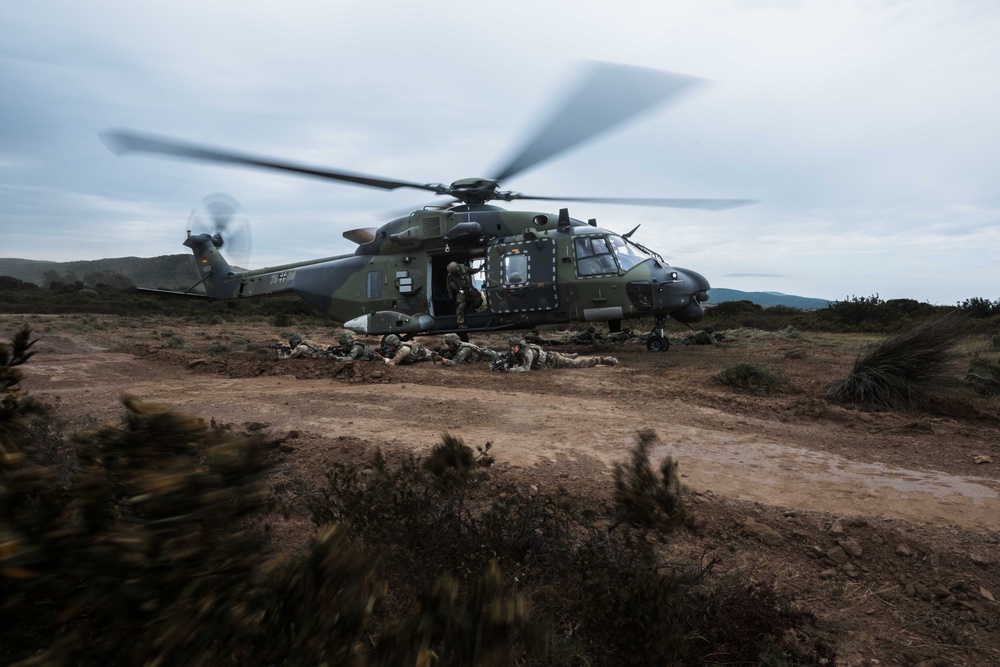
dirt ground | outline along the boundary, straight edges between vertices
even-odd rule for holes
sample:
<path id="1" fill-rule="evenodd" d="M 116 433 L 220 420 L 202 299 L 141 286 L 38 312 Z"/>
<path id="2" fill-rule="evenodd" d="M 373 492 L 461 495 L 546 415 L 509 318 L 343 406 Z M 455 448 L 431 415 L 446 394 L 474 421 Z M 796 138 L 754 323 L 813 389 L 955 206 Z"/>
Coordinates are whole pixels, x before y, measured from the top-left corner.
<path id="1" fill-rule="evenodd" d="M 819 617 L 819 634 L 838 649 L 838 664 L 1000 665 L 1000 422 L 998 401 L 943 405 L 939 413 L 911 415 L 854 411 L 830 404 L 823 399 L 828 383 L 846 376 L 859 350 L 873 337 L 801 333 L 729 332 L 717 346 L 676 345 L 683 331 L 671 331 L 675 343 L 667 353 L 649 353 L 639 344 L 563 347 L 558 350 L 617 356 L 619 366 L 501 374 L 480 363 L 455 369 L 428 363 L 392 368 L 372 362 L 341 364 L 327 360 L 278 360 L 266 346 L 290 331 L 269 325 L 205 324 L 125 317 L 0 315 L 0 331 L 7 339 L 23 322 L 31 325 L 40 340 L 26 371 L 25 389 L 54 406 L 65 433 L 119 419 L 122 394 L 283 440 L 282 475 L 317 486 L 331 462 L 372 450 L 427 452 L 448 432 L 474 447 L 491 441 L 498 465 L 544 493 L 562 485 L 578 495 L 609 496 L 612 464 L 626 460 L 638 429 L 654 429 L 661 441 L 652 458 L 676 457 L 692 506 L 705 526 L 698 534 L 682 537 L 677 548 L 702 558 L 719 557 L 716 573 L 739 571 L 769 582 Z M 760 397 L 727 387 L 717 380 L 718 371 L 742 359 L 763 362 L 783 372 L 778 392 Z M 292 522 L 273 533 L 277 541 L 303 539 L 308 526 Z M 316 327 L 301 332 L 313 340 L 332 343 L 339 328 Z M 502 348 L 505 335 L 472 339 Z M 962 346 L 969 353 L 986 342 L 970 340 Z M 424 345 L 441 345 L 440 338 L 423 338 Z M 543 334 L 561 340 L 562 331 Z"/>

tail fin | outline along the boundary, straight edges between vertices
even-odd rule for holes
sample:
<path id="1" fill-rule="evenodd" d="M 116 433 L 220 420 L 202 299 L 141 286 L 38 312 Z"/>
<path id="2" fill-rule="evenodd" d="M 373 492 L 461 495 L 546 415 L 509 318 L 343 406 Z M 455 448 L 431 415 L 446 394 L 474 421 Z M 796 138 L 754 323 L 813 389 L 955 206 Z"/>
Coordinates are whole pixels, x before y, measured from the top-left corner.
<path id="1" fill-rule="evenodd" d="M 202 283 L 208 296 L 219 299 L 236 298 L 239 294 L 239 289 L 241 282 L 241 274 L 234 272 L 232 267 L 220 253 L 219 248 L 222 244 L 220 236 L 213 237 L 208 234 L 191 235 L 184 241 L 184 245 L 192 249 Z"/>

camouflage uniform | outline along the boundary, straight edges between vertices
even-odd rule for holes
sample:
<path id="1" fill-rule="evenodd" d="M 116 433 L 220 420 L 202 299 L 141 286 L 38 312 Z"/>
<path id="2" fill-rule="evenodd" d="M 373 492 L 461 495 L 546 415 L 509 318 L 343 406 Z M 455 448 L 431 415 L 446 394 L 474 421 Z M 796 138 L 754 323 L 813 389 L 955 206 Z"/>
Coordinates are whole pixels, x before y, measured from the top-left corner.
<path id="1" fill-rule="evenodd" d="M 464 363 L 481 362 L 493 362 L 500 354 L 492 349 L 461 341 L 460 337 L 456 334 L 452 333 L 445 336 L 445 345 L 450 349 L 450 358 L 443 357 L 439 358 L 442 364 L 452 366 Z"/>
<path id="2" fill-rule="evenodd" d="M 371 346 L 356 340 L 350 333 L 342 333 L 338 339 L 340 346 L 340 355 L 335 354 L 331 355 L 334 360 L 344 362 L 359 360 L 371 361 L 382 359 L 375 348 Z"/>
<path id="3" fill-rule="evenodd" d="M 590 326 L 585 330 L 577 333 L 570 337 L 569 342 L 572 344 L 598 344 L 607 342 L 607 337 L 602 333 L 597 332 L 596 327 Z"/>
<path id="4" fill-rule="evenodd" d="M 447 267 L 448 275 L 446 282 L 447 291 L 449 298 L 455 300 L 457 322 L 460 328 L 465 326 L 465 313 L 468 307 L 474 312 L 478 311 L 483 305 L 483 298 L 481 294 L 474 286 L 471 279 L 472 268 L 452 261 Z"/>
<path id="5" fill-rule="evenodd" d="M 524 340 L 529 343 L 533 343 L 536 345 L 562 345 L 564 342 L 557 340 L 549 340 L 545 338 L 542 338 L 542 334 L 539 333 L 537 327 L 524 335 Z"/>
<path id="6" fill-rule="evenodd" d="M 432 359 L 432 352 L 424 346 L 410 341 L 403 343 L 397 335 L 391 334 L 385 338 L 385 343 L 388 354 L 392 356 L 385 362 L 389 365 L 404 365 L 414 363 L 421 361 L 428 361 Z"/>
<path id="7" fill-rule="evenodd" d="M 593 367 L 599 365 L 617 365 L 618 361 L 613 357 L 580 357 L 576 355 L 569 355 L 545 350 L 538 345 L 526 343 L 523 338 L 512 336 L 510 340 L 511 352 L 511 366 L 507 368 L 505 372 L 526 372 L 543 368 L 578 368 Z"/>
<path id="8" fill-rule="evenodd" d="M 319 358 L 328 356 L 327 347 L 309 340 L 302 339 L 301 336 L 294 335 L 289 338 L 289 344 L 290 350 L 286 351 L 279 350 L 278 355 L 278 359 L 299 358 Z"/>
<path id="9" fill-rule="evenodd" d="M 713 330 L 703 329 L 687 335 L 680 342 L 685 345 L 711 345 L 715 344 L 715 339 L 712 334 Z"/>

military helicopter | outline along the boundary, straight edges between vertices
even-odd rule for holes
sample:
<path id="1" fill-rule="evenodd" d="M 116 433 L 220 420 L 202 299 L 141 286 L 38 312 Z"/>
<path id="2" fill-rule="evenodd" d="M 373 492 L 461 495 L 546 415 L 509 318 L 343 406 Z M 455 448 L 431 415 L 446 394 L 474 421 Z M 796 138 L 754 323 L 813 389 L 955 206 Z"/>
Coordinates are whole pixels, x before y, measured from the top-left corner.
<path id="1" fill-rule="evenodd" d="M 577 86 L 533 137 L 489 178 L 463 178 L 450 183 L 418 183 L 309 166 L 124 130 L 109 130 L 99 136 L 115 154 L 148 153 L 273 170 L 389 190 L 412 188 L 451 198 L 444 204 L 428 205 L 375 228 L 351 229 L 342 235 L 359 245 L 354 253 L 253 270 L 237 270 L 221 255 L 227 241 L 229 214 L 219 214 L 215 231 L 188 234 L 183 244 L 193 251 L 201 276 L 200 284 L 211 299 L 237 299 L 292 292 L 355 332 L 370 335 L 399 334 L 404 340 L 420 334 L 490 332 L 576 322 L 606 322 L 611 331 L 619 331 L 624 320 L 650 317 L 654 323 L 646 347 L 651 351 L 664 351 L 670 346 L 664 330 L 668 316 L 687 325 L 702 319 L 710 285 L 698 272 L 669 265 L 660 255 L 631 239 L 637 228 L 623 235 L 571 217 L 566 207 L 555 213 L 506 210 L 489 203 L 524 200 L 603 203 L 695 209 L 723 210 L 757 202 L 746 199 L 703 199 L 534 196 L 500 189 L 500 183 L 699 85 L 703 80 L 681 74 L 617 64 L 591 62 Z M 458 326 L 455 301 L 446 294 L 447 266 L 453 262 L 483 269 L 484 309 L 467 315 L 464 328 Z"/>

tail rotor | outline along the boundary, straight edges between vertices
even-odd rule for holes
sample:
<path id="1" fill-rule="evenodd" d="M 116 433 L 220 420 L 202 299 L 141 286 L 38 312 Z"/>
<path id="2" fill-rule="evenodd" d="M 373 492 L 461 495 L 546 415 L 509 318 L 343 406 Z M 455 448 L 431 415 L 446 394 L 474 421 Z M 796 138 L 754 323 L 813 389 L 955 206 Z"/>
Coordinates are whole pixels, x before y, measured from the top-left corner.
<path id="1" fill-rule="evenodd" d="M 224 193 L 214 193 L 207 196 L 193 209 L 188 221 L 188 231 L 192 234 L 209 234 L 215 247 L 224 252 L 233 268 L 247 269 L 251 254 L 252 238 L 250 224 L 246 215 L 242 213 L 242 207 L 236 199 Z"/>

